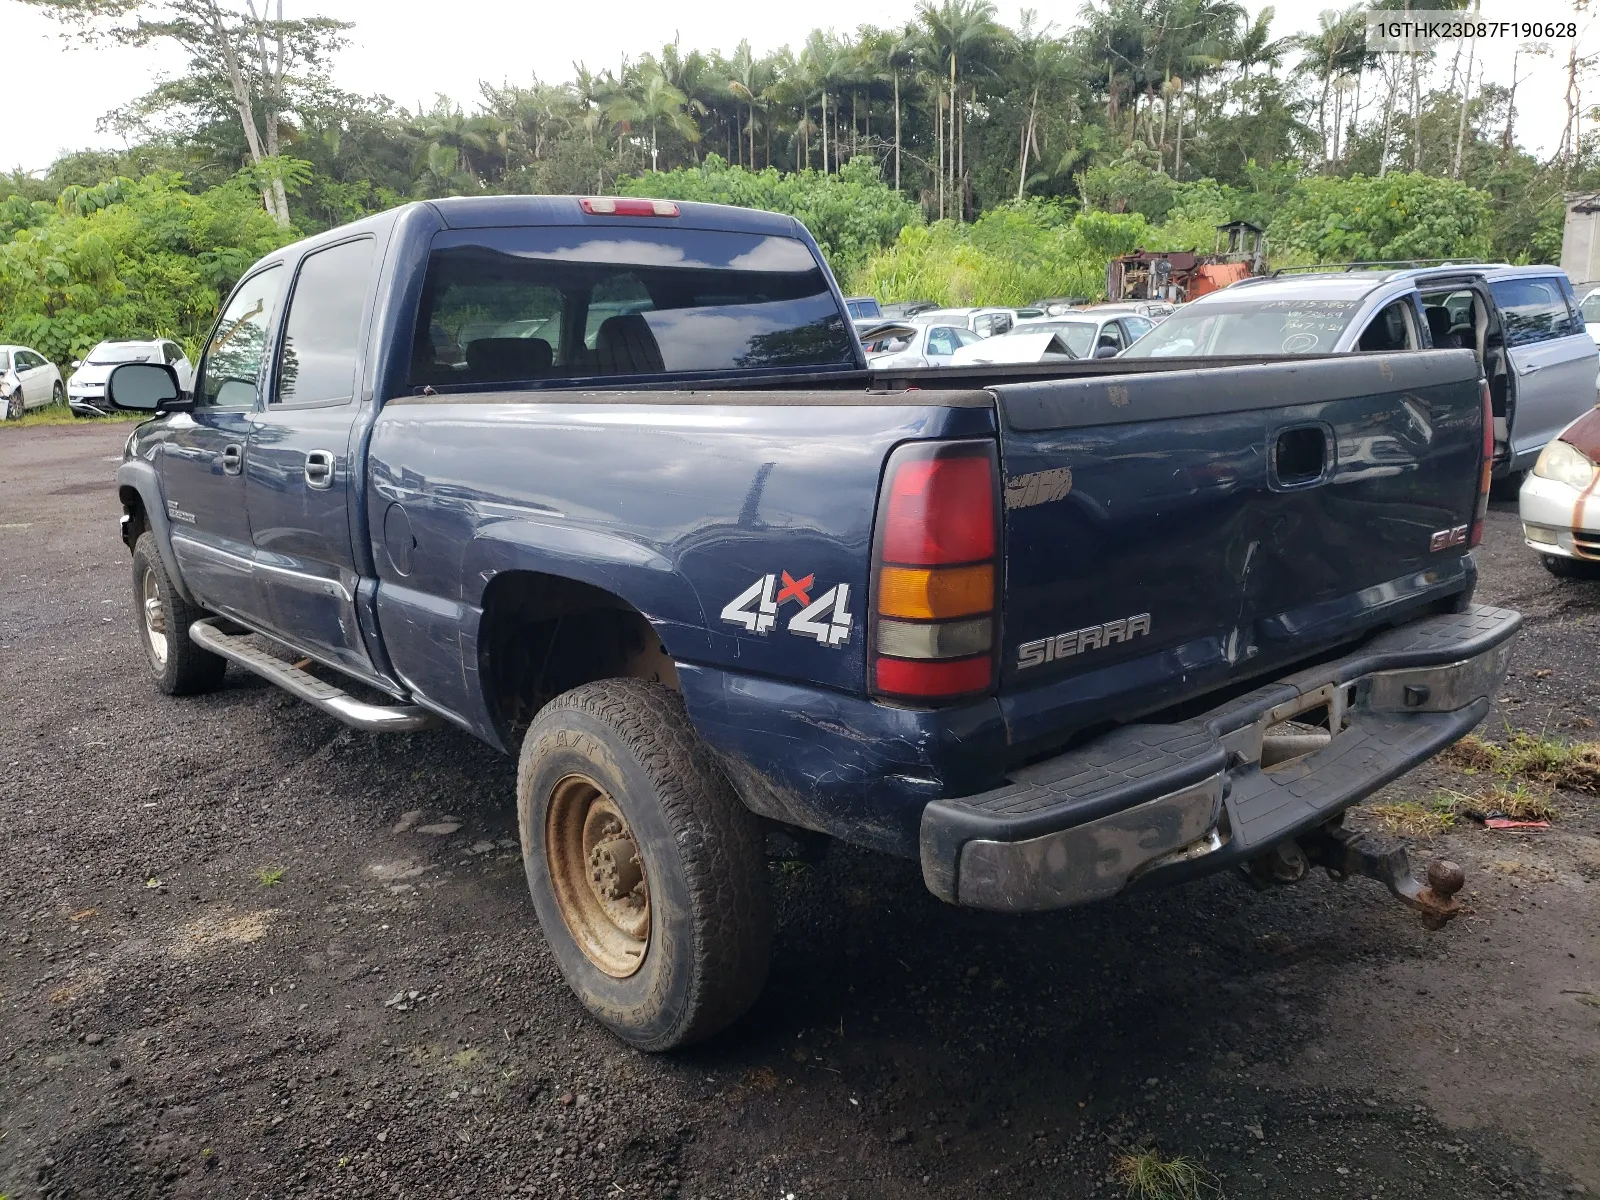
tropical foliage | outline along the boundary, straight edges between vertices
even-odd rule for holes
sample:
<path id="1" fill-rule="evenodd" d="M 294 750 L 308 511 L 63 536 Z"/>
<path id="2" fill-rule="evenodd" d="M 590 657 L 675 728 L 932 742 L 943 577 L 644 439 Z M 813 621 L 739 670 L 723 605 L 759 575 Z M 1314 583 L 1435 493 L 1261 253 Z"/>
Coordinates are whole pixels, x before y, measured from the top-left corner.
<path id="1" fill-rule="evenodd" d="M 237 0 L 29 0 L 91 36 L 125 42 L 167 41 L 189 57 L 191 69 L 108 116 L 133 149 L 67 154 L 44 172 L 0 178 L 0 337 L 37 341 L 62 355 L 103 331 L 193 335 L 237 270 L 265 246 L 416 198 L 491 192 L 632 193 L 763 206 L 804 220 L 849 285 L 884 296 L 989 302 L 1098 290 L 1108 255 L 1137 246 L 1211 249 L 1215 223 L 1242 217 L 1267 227 L 1276 262 L 1489 255 L 1520 261 L 1549 258 L 1558 249 L 1563 189 L 1600 188 L 1600 143 L 1572 108 L 1558 153 L 1542 162 L 1518 144 L 1529 119 L 1517 92 L 1534 66 L 1523 56 L 1508 81 L 1490 82 L 1470 49 L 1411 56 L 1369 53 L 1358 7 L 1323 12 L 1312 29 L 1277 37 L 1271 7 L 1251 13 L 1234 0 L 1089 0 L 1072 27 L 1042 26 L 1031 12 L 1009 27 L 989 0 L 920 0 L 903 25 L 811 33 L 802 43 L 761 54 L 742 41 L 727 54 L 671 44 L 598 71 L 576 62 L 571 79 L 484 86 L 470 106 L 442 96 L 414 110 L 340 90 L 330 73 L 348 26 Z"/>

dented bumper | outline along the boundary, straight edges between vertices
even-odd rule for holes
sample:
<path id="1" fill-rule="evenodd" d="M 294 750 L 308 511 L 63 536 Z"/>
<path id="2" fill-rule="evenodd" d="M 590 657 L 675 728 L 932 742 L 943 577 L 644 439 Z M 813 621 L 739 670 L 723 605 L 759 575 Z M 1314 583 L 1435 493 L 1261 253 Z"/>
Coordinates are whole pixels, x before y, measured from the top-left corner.
<path id="1" fill-rule="evenodd" d="M 1503 677 L 1522 617 L 1511 610 L 1472 605 L 1465 613 L 1429 616 L 1381 634 L 1353 653 L 1271 683 L 1192 720 L 1169 725 L 1130 724 L 1067 754 L 1015 771 L 1006 785 L 980 795 L 931 801 L 923 811 L 919 853 L 929 890 L 949 902 L 999 911 L 1039 911 L 1075 906 L 1132 889 L 1167 885 L 1256 857 L 1277 843 L 1318 827 L 1463 736 L 1482 720 Z M 1321 735 L 1286 721 L 1320 721 Z"/>

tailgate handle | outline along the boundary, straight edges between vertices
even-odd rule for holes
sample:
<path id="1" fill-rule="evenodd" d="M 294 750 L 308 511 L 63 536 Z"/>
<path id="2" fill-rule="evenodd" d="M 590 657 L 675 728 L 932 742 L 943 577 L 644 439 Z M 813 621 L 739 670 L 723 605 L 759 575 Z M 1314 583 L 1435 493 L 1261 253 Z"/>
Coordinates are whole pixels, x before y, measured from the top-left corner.
<path id="1" fill-rule="evenodd" d="M 1330 474 L 1332 440 L 1329 429 L 1321 424 L 1309 424 L 1280 430 L 1275 437 L 1271 459 L 1273 483 L 1278 488 L 1294 488 L 1311 486 L 1323 481 Z"/>

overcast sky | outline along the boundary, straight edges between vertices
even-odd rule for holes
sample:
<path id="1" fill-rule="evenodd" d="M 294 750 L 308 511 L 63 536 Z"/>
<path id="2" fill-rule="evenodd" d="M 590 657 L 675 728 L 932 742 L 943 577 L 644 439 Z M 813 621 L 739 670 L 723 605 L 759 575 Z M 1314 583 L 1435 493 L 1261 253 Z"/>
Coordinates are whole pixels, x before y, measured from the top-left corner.
<path id="1" fill-rule="evenodd" d="M 354 22 L 351 47 L 339 58 L 333 75 L 340 86 L 357 93 L 381 93 L 412 109 L 442 91 L 472 110 L 479 80 L 525 82 L 535 74 L 553 81 L 570 78 L 574 59 L 598 69 L 680 37 L 685 47 L 732 49 L 743 36 L 759 51 L 801 42 L 811 27 L 854 29 L 865 14 L 884 26 L 911 17 L 915 4 L 905 0 L 863 8 L 858 0 L 811 0 L 807 3 L 734 3 L 712 0 L 686 4 L 649 0 L 601 0 L 597 3 L 531 3 L 508 0 L 452 0 L 447 5 L 416 0 L 287 0 L 286 16 L 318 13 Z M 0 42 L 7 63 L 0 79 L 0 168 L 44 169 L 61 150 L 119 145 L 117 137 L 95 130 L 102 115 L 181 69 L 183 62 L 172 50 L 87 47 L 62 40 L 60 27 L 18 0 L 0 0 Z M 1542 153 L 1553 151 L 1564 118 L 1562 64 L 1546 58 L 1519 93 L 1519 141 Z M 1281 36 L 1308 29 L 1331 0 L 1278 0 L 1275 34 Z M 1484 17 L 1563 16 L 1571 10 L 1553 0 L 1485 0 Z M 1040 20 L 1071 26 L 1082 0 L 1036 0 Z M 1508 45 L 1489 54 L 1489 78 L 1509 82 L 1511 53 Z M 1003 4 L 1001 17 L 1015 26 L 1018 10 Z"/>

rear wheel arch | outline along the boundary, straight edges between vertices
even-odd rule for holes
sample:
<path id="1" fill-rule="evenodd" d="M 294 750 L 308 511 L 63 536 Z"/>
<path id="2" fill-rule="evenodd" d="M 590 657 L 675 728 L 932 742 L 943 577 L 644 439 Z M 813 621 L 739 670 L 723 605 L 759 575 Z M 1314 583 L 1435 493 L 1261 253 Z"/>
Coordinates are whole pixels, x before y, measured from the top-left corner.
<path id="1" fill-rule="evenodd" d="M 516 736 L 551 699 L 581 685 L 614 678 L 635 678 L 678 690 L 677 665 L 652 621 L 623 598 L 600 587 L 563 576 L 530 570 L 500 572 L 485 589 L 477 641 L 478 672 L 486 707 L 504 744 L 514 748 Z"/>

